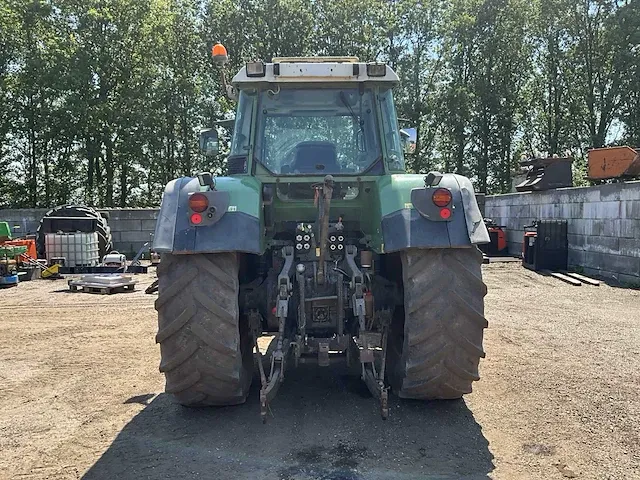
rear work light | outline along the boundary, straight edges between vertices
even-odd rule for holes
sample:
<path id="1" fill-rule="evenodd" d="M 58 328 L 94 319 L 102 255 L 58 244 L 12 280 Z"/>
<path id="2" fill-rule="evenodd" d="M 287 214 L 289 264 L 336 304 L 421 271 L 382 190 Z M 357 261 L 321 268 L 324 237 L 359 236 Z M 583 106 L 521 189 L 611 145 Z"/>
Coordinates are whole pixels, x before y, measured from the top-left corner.
<path id="1" fill-rule="evenodd" d="M 435 205 L 439 207 L 445 207 L 451 203 L 452 199 L 451 193 L 448 189 L 444 188 L 440 188 L 434 191 L 432 196 L 432 200 Z"/>
<path id="2" fill-rule="evenodd" d="M 209 203 L 207 196 L 203 194 L 199 193 L 193 193 L 189 198 L 189 208 L 193 211 L 197 213 L 201 213 L 205 211 L 208 207 Z"/>
<path id="3" fill-rule="evenodd" d="M 371 63 L 367 64 L 367 75 L 371 77 L 384 77 L 386 74 L 386 64 L 382 63 Z"/>
<path id="4" fill-rule="evenodd" d="M 261 62 L 251 62 L 246 64 L 246 75 L 249 77 L 265 77 L 265 64 Z"/>

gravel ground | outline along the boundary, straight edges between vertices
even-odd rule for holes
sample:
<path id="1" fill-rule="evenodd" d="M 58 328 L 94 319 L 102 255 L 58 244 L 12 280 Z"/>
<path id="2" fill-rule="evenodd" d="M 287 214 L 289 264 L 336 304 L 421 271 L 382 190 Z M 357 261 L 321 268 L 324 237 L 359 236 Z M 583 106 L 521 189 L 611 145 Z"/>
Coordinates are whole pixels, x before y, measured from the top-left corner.
<path id="1" fill-rule="evenodd" d="M 66 282 L 35 281 L 0 293 L 0 478 L 60 478 L 113 479 L 172 478 L 324 480 L 462 478 L 533 479 L 640 479 L 640 291 L 588 286 L 575 287 L 525 270 L 516 264 L 490 264 L 484 270 L 489 290 L 485 305 L 490 326 L 485 337 L 487 357 L 481 364 L 482 379 L 463 401 L 420 403 L 391 398 L 391 418 L 383 423 L 365 386 L 341 368 L 323 369 L 308 364 L 291 371 L 272 406 L 272 417 L 265 426 L 260 422 L 256 382 L 245 406 L 214 409 L 186 409 L 174 404 L 163 391 L 163 376 L 158 372 L 159 350 L 154 342 L 156 319 L 152 296 L 142 293 L 154 276 L 141 274 L 137 292 L 106 296 L 66 292 Z"/>

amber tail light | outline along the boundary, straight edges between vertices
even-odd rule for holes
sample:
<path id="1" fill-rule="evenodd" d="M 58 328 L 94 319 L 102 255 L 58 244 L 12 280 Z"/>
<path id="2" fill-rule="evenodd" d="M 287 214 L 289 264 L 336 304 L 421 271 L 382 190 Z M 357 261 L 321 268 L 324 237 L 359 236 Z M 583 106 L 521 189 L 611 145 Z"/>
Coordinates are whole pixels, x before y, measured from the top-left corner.
<path id="1" fill-rule="evenodd" d="M 444 188 L 439 188 L 432 194 L 432 200 L 435 205 L 439 207 L 444 207 L 450 204 L 452 200 L 452 194 L 448 189 Z"/>
<path id="2" fill-rule="evenodd" d="M 209 203 L 207 196 L 200 193 L 195 193 L 189 197 L 189 207 L 193 212 L 201 213 L 208 209 Z"/>

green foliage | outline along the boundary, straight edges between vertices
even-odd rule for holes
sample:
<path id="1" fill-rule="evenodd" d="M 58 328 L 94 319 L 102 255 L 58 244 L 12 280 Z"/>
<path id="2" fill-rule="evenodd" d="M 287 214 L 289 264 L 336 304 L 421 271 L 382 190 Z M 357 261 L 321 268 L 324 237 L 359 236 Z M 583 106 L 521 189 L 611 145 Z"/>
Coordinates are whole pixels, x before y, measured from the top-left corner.
<path id="1" fill-rule="evenodd" d="M 222 40 L 230 53 L 229 72 L 235 72 L 246 60 L 301 55 L 341 55 L 388 62 L 402 79 L 395 93 L 402 126 L 417 128 L 416 153 L 408 156 L 408 166 L 417 173 L 437 169 L 469 175 L 478 189 L 489 193 L 508 192 L 520 156 L 540 152 L 575 156 L 575 184 L 584 184 L 587 148 L 615 143 L 640 146 L 640 4 L 631 0 L 452 0 L 448 2 L 403 0 L 52 0 L 0 0 L 0 207 L 50 206 L 75 200 L 101 206 L 141 206 L 158 204 L 165 184 L 173 178 L 205 169 L 224 173 L 224 157 L 207 160 L 197 152 L 198 131 L 233 115 L 234 106 L 223 96 L 219 74 L 209 58 L 210 45 Z"/>

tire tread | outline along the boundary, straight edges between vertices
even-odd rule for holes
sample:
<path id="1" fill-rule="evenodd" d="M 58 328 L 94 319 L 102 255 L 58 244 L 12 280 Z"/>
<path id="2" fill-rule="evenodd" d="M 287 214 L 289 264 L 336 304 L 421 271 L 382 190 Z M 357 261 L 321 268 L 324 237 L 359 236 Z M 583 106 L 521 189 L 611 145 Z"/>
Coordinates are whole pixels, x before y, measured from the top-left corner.
<path id="1" fill-rule="evenodd" d="M 404 318 L 394 319 L 390 340 L 392 344 L 387 371 L 392 388 L 401 398 L 424 399 L 454 399 L 472 391 L 472 382 L 479 380 L 478 367 L 480 358 L 486 357 L 482 346 L 483 331 L 488 325 L 484 315 L 484 300 L 487 290 L 482 280 L 482 255 L 476 248 L 456 249 L 410 249 L 401 253 L 403 273 L 404 295 Z"/>
<path id="2" fill-rule="evenodd" d="M 155 303 L 158 314 L 158 330 L 156 341 L 160 344 L 161 354 L 160 370 L 166 377 L 166 392 L 174 395 L 178 402 L 185 406 L 234 405 L 242 403 L 246 400 L 251 382 L 253 365 L 251 343 L 247 338 L 248 328 L 242 328 L 238 302 L 239 287 L 238 274 L 238 259 L 235 253 L 181 255 L 164 254 L 158 271 L 159 283 L 159 295 Z"/>

